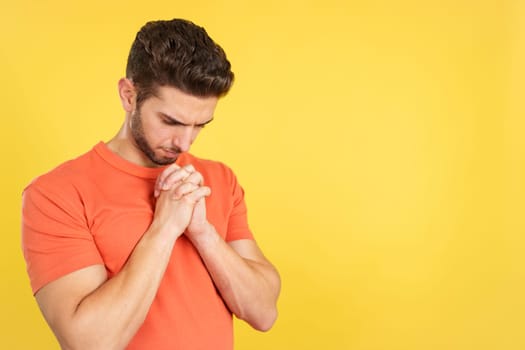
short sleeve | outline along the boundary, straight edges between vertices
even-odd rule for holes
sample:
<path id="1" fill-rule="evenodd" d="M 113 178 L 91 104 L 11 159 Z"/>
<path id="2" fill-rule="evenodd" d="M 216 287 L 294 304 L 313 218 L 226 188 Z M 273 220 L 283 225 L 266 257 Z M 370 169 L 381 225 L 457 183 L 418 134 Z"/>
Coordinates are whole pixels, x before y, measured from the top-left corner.
<path id="1" fill-rule="evenodd" d="M 247 217 L 247 209 L 244 197 L 244 191 L 238 182 L 234 174 L 230 169 L 231 183 L 231 191 L 233 206 L 229 217 L 227 233 L 225 240 L 228 241 L 232 241 L 242 239 L 254 239 L 253 235 L 249 227 Z"/>
<path id="2" fill-rule="evenodd" d="M 37 183 L 33 183 L 24 190 L 22 197 L 22 248 L 33 293 L 37 292 L 43 286 L 67 274 L 91 265 L 104 264 L 86 222 L 82 201 L 79 195 L 72 186 L 41 186 Z"/>

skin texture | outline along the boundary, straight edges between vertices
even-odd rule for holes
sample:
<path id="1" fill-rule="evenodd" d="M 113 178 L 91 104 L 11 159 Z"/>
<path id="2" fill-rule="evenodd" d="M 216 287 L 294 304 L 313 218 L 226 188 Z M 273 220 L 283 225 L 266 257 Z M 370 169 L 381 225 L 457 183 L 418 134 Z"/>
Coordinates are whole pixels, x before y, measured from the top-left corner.
<path id="1" fill-rule="evenodd" d="M 107 145 L 111 150 L 131 162 L 148 167 L 170 164 L 161 174 L 157 180 L 154 194 L 157 199 L 153 222 L 144 234 L 121 271 L 110 280 L 103 265 L 90 266 L 62 277 L 41 288 L 35 296 L 44 316 L 64 349 L 124 349 L 144 320 L 157 291 L 177 238 L 185 234 L 197 249 L 217 288 L 230 310 L 239 318 L 244 320 L 257 330 L 265 331 L 271 328 L 277 317 L 276 303 L 280 290 L 280 279 L 276 270 L 266 258 L 253 240 L 239 240 L 227 243 L 219 236 L 206 217 L 205 199 L 212 191 L 202 184 L 202 176 L 191 165 L 180 167 L 174 163 L 179 153 L 187 151 L 204 125 L 212 120 L 217 101 L 216 97 L 197 97 L 186 94 L 173 87 L 160 87 L 156 95 L 144 101 L 140 108 L 135 105 L 136 92 L 132 83 L 124 78 L 119 81 L 119 92 L 126 119 L 118 133 Z"/>

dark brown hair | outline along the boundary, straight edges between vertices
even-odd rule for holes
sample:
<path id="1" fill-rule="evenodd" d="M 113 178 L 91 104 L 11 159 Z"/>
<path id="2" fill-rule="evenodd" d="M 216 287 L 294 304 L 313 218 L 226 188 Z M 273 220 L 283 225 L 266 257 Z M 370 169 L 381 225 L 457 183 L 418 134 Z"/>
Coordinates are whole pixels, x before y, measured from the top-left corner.
<path id="1" fill-rule="evenodd" d="M 204 28 L 200 27 L 189 21 L 181 19 L 175 19 L 167 21 L 154 21 L 146 23 L 137 34 L 129 53 L 126 71 L 127 78 L 131 80 L 137 89 L 137 107 L 150 96 L 155 95 L 156 89 L 161 86 L 172 86 L 192 95 L 203 97 L 215 96 L 220 97 L 228 92 L 233 82 L 234 76 L 224 50 L 209 37 Z"/>

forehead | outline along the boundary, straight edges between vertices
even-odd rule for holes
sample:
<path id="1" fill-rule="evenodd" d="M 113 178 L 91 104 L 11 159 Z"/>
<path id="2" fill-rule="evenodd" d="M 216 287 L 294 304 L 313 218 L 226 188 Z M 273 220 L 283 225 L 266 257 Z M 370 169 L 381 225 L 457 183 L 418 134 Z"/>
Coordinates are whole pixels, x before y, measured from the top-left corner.
<path id="1" fill-rule="evenodd" d="M 157 88 L 155 94 L 149 98 L 145 100 L 141 108 L 142 112 L 146 112 L 161 113 L 185 123 L 202 123 L 207 121 L 212 118 L 218 101 L 218 97 L 207 97 L 195 96 L 184 92 L 174 87 L 168 86 L 162 86 Z"/>

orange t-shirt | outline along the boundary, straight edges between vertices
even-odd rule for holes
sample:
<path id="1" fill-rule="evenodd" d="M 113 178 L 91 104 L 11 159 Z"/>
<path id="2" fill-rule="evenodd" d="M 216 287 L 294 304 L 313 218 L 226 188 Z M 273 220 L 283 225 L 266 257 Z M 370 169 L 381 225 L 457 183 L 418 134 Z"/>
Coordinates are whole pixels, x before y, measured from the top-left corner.
<path id="1" fill-rule="evenodd" d="M 34 180 L 25 190 L 23 196 L 22 235 L 22 246 L 32 287 L 34 293 L 48 283 L 76 270 L 95 264 L 104 264 L 110 279 L 121 270 L 135 246 L 152 222 L 155 205 L 153 191 L 156 178 L 164 168 L 145 168 L 129 162 L 114 153 L 101 141 L 89 152 L 56 168 L 50 172 Z M 216 289 L 198 253 L 184 235 L 177 240 L 161 284 L 144 323 L 129 344 L 128 349 L 233 349 L 233 333 L 232 316 Z M 199 159 L 185 152 L 176 162 L 180 165 L 192 164 L 204 177 L 204 182 L 213 191 L 206 201 L 208 220 L 226 241 L 253 238 L 247 223 L 244 193 L 232 171 L 222 163 Z"/>

